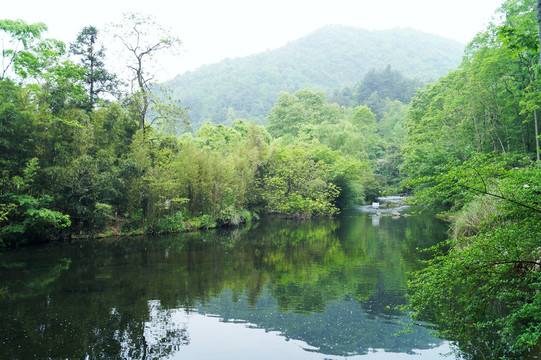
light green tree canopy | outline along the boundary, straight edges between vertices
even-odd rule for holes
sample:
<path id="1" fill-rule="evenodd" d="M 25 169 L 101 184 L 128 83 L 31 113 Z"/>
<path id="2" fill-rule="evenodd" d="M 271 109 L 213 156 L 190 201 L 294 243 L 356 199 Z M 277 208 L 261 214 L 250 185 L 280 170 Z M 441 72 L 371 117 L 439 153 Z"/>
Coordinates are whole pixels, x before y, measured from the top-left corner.
<path id="1" fill-rule="evenodd" d="M 14 20 L 4 19 L 0 21 L 0 36 L 2 47 L 2 64 L 1 68 L 0 79 L 4 79 L 7 75 L 12 67 L 21 66 L 21 54 L 27 53 L 32 50 L 41 38 L 42 33 L 47 30 L 47 26 L 42 23 L 29 24 L 22 20 Z"/>

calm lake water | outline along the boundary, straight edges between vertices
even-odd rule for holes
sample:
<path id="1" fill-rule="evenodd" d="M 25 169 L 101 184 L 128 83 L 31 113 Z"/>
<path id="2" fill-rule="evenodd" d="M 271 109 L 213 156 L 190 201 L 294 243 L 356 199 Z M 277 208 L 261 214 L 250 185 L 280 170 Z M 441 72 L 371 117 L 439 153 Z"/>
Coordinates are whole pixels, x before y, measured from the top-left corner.
<path id="1" fill-rule="evenodd" d="M 402 304 L 407 272 L 417 268 L 422 255 L 417 251 L 445 238 L 446 226 L 430 216 L 416 215 L 409 217 L 380 216 L 358 209 L 342 214 L 335 220 L 287 221 L 269 217 L 247 228 L 157 237 L 136 237 L 51 245 L 12 250 L 0 254 L 0 352 L 2 359 L 352 359 L 438 359 L 450 351 L 448 343 L 432 336 L 428 328 L 415 325 L 410 333 L 402 333 L 409 323 L 408 318 L 393 308 Z"/>

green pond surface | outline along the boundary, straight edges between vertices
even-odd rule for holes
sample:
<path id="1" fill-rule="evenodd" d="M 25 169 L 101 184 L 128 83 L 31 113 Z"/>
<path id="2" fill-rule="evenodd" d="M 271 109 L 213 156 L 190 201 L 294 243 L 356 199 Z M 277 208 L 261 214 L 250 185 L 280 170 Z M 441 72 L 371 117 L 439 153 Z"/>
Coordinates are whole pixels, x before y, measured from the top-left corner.
<path id="1" fill-rule="evenodd" d="M 448 343 L 433 336 L 429 327 L 416 325 L 407 333 L 409 318 L 394 308 L 405 302 L 406 273 L 419 268 L 423 255 L 418 251 L 446 238 L 446 225 L 428 215 L 392 217 L 384 211 L 383 216 L 357 208 L 336 218 L 307 221 L 291 221 L 267 217 L 249 227 L 154 237 L 133 237 L 55 244 L 11 250 L 0 253 L 0 352 L 2 359 L 386 359 L 443 359 L 450 350 Z"/>

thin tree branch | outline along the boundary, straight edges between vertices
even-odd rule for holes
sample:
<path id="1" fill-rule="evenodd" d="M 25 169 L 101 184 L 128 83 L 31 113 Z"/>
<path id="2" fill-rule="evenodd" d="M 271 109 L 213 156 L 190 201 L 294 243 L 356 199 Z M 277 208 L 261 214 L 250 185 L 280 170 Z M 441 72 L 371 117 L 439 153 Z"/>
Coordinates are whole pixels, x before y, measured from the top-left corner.
<path id="1" fill-rule="evenodd" d="M 494 194 L 487 191 L 480 190 L 463 184 L 459 184 L 459 186 L 479 193 L 491 196 L 505 200 L 522 207 L 529 209 L 538 213 L 541 213 L 541 209 L 539 208 L 535 208 L 531 206 L 521 203 L 512 199 L 507 198 L 500 195 Z"/>

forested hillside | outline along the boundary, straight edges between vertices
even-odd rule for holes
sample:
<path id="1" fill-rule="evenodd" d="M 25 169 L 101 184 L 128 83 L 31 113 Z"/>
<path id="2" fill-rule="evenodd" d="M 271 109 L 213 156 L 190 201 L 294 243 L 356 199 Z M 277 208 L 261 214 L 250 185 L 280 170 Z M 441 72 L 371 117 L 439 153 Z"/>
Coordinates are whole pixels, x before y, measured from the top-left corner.
<path id="1" fill-rule="evenodd" d="M 426 82 L 433 81 L 458 65 L 463 53 L 464 45 L 451 40 L 409 29 L 398 29 L 382 31 L 370 31 L 359 28 L 340 26 L 326 26 L 303 38 L 289 43 L 281 48 L 242 58 L 230 59 L 189 72 L 178 76 L 167 84 L 172 87 L 174 95 L 179 98 L 184 105 L 189 107 L 189 115 L 193 129 L 197 129 L 204 123 L 208 121 L 230 125 L 233 120 L 238 117 L 264 124 L 268 112 L 276 101 L 280 92 L 293 92 L 308 87 L 314 90 L 320 90 L 329 94 L 346 87 L 354 87 L 369 70 L 381 71 L 389 65 L 395 70 L 410 78 Z"/>

